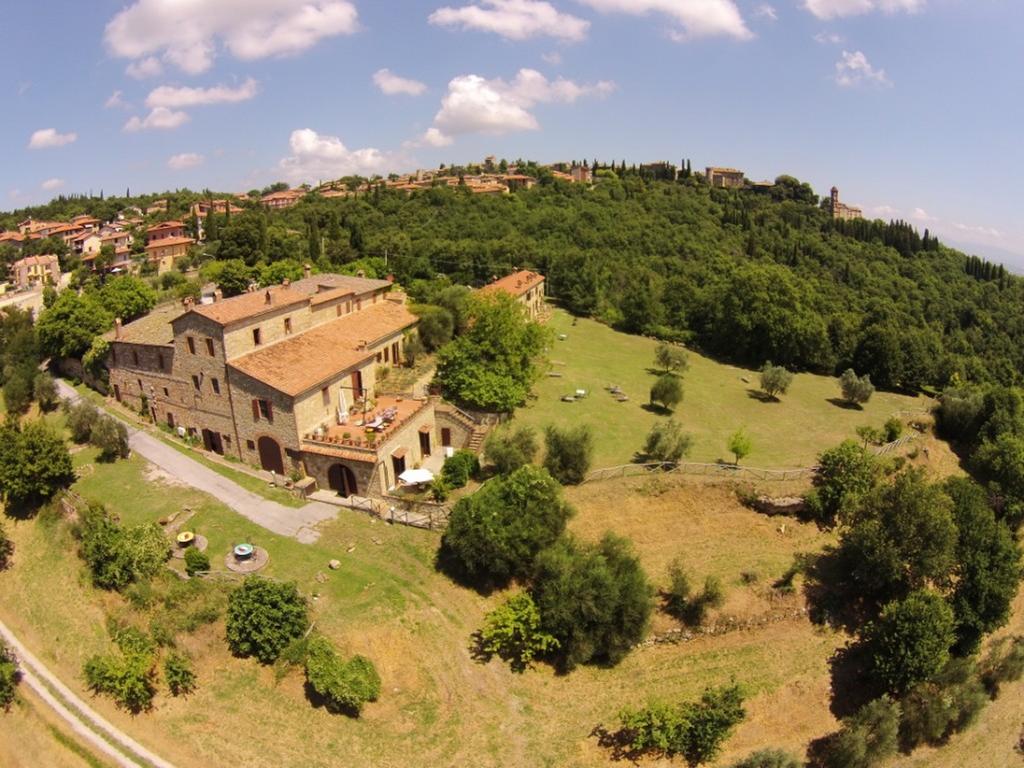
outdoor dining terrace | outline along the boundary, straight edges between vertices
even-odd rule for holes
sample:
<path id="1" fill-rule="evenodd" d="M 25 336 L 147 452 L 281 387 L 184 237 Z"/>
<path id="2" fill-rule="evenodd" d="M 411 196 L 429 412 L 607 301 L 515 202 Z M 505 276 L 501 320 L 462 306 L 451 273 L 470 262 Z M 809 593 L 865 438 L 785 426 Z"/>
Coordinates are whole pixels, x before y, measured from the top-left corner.
<path id="1" fill-rule="evenodd" d="M 327 423 L 302 437 L 304 441 L 319 445 L 375 452 L 379 446 L 385 443 L 424 408 L 429 404 L 428 400 L 409 397 L 387 395 L 378 397 L 366 404 L 358 404 L 351 407 L 346 424 Z"/>

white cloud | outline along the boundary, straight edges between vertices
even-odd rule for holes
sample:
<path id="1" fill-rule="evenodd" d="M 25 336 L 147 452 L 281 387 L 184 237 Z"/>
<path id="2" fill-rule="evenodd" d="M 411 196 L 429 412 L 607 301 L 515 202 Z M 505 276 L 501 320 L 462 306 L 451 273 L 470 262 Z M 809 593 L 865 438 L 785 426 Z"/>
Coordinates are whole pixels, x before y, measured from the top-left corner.
<path id="1" fill-rule="evenodd" d="M 77 138 L 77 134 L 73 132 L 61 134 L 56 129 L 50 128 L 36 130 L 31 136 L 28 146 L 31 149 L 36 149 L 60 147 L 75 142 Z"/>
<path id="2" fill-rule="evenodd" d="M 142 80 L 158 76 L 163 73 L 163 66 L 157 57 L 150 56 L 132 62 L 128 64 L 125 71 L 127 75 L 135 79 Z"/>
<path id="3" fill-rule="evenodd" d="M 454 142 L 454 138 L 443 133 L 435 127 L 431 127 L 417 138 L 403 143 L 403 147 L 407 148 L 430 147 L 438 148 L 448 146 Z"/>
<path id="4" fill-rule="evenodd" d="M 936 222 L 940 219 L 931 215 L 921 207 L 915 207 L 911 214 L 911 218 L 917 221 L 924 222 Z"/>
<path id="5" fill-rule="evenodd" d="M 583 96 L 603 96 L 613 92 L 615 84 L 607 80 L 591 85 L 581 85 L 560 77 L 551 81 L 535 70 L 522 68 L 511 82 L 495 79 L 489 80 L 477 75 L 467 75 L 456 77 L 449 82 L 448 90 L 434 119 L 434 127 L 445 137 L 469 133 L 501 134 L 511 132 L 539 129 L 539 122 L 529 110 L 538 103 L 572 103 Z"/>
<path id="6" fill-rule="evenodd" d="M 815 34 L 813 39 L 818 43 L 824 45 L 837 45 L 842 43 L 843 39 L 839 34 L 835 33 L 820 32 Z"/>
<path id="7" fill-rule="evenodd" d="M 134 115 L 124 124 L 123 131 L 134 132 L 153 129 L 166 130 L 174 129 L 186 123 L 190 119 L 188 114 L 182 111 L 174 111 L 164 107 L 155 107 L 144 119 Z"/>
<path id="8" fill-rule="evenodd" d="M 173 170 L 183 170 L 193 168 L 199 166 L 204 162 L 204 158 L 201 154 L 193 153 L 182 153 L 174 155 L 168 159 L 167 166 Z"/>
<path id="9" fill-rule="evenodd" d="M 953 228 L 966 234 L 973 235 L 979 235 L 997 239 L 1003 238 L 1003 234 L 998 230 L 993 228 L 982 226 L 973 226 L 957 222 L 952 224 Z"/>
<path id="10" fill-rule="evenodd" d="M 841 87 L 852 87 L 867 83 L 882 86 L 892 86 L 891 82 L 883 69 L 877 69 L 871 65 L 864 53 L 857 51 L 852 53 L 844 50 L 839 61 L 835 65 L 836 71 L 835 80 Z"/>
<path id="11" fill-rule="evenodd" d="M 491 32 L 512 40 L 523 40 L 539 36 L 549 36 L 570 41 L 579 41 L 586 37 L 590 22 L 559 11 L 546 0 L 481 0 L 481 5 L 469 5 L 458 8 L 445 6 L 434 11 L 428 18 L 429 23 L 440 26 Z"/>
<path id="12" fill-rule="evenodd" d="M 752 39 L 753 35 L 747 27 L 738 8 L 733 0 L 576 0 L 602 13 L 623 13 L 633 15 L 646 15 L 650 13 L 659 13 L 670 17 L 679 27 L 669 31 L 670 37 L 679 43 L 701 37 L 730 36 L 740 40 Z"/>
<path id="13" fill-rule="evenodd" d="M 900 210 L 890 205 L 880 205 L 872 207 L 871 211 L 876 218 L 885 219 L 893 219 L 898 218 L 901 214 Z"/>
<path id="14" fill-rule="evenodd" d="M 373 82 L 384 94 L 391 95 L 401 94 L 414 96 L 422 94 L 427 88 L 424 83 L 411 79 L 401 77 L 392 73 L 386 67 L 374 73 Z"/>
<path id="15" fill-rule="evenodd" d="M 220 45 L 237 58 L 247 60 L 301 53 L 326 38 L 355 32 L 358 27 L 356 7 L 350 0 L 218 0 L 213 3 L 202 0 L 136 0 L 131 6 L 121 11 L 107 24 L 104 37 L 108 50 L 116 57 L 144 61 L 157 55 L 187 73 L 197 74 L 210 68 Z"/>
<path id="16" fill-rule="evenodd" d="M 926 0 L 804 0 L 804 7 L 815 16 L 820 19 L 829 19 L 863 14 L 875 11 L 880 11 L 887 14 L 892 14 L 900 12 L 913 13 L 923 10 L 926 4 Z"/>
<path id="17" fill-rule="evenodd" d="M 163 107 L 170 109 L 177 108 L 227 103 L 236 103 L 251 99 L 258 93 L 258 84 L 254 79 L 250 78 L 236 88 L 221 85 L 208 88 L 200 88 L 161 86 L 150 92 L 146 99 L 146 105 L 152 109 Z"/>
<path id="18" fill-rule="evenodd" d="M 290 182 L 295 183 L 319 181 L 339 178 L 346 175 L 365 175 L 384 174 L 396 169 L 401 160 L 396 156 L 371 147 L 350 151 L 338 137 L 322 135 L 309 128 L 293 130 L 289 140 L 291 155 L 281 160 L 278 165 L 279 169 Z"/>
<path id="19" fill-rule="evenodd" d="M 111 96 L 105 102 L 105 108 L 127 108 L 128 104 L 124 101 L 122 91 L 116 89 Z"/>
<path id="20" fill-rule="evenodd" d="M 65 180 L 58 178 L 51 178 L 42 182 L 41 189 L 48 191 L 53 191 L 62 188 L 65 184 Z"/>
<path id="21" fill-rule="evenodd" d="M 758 18 L 763 18 L 773 22 L 778 21 L 778 14 L 776 8 L 769 4 L 765 3 L 757 7 L 754 12 L 754 16 Z"/>
<path id="22" fill-rule="evenodd" d="M 562 56 L 560 52 L 556 51 L 552 51 L 541 55 L 542 60 L 551 65 L 556 66 L 562 64 Z"/>

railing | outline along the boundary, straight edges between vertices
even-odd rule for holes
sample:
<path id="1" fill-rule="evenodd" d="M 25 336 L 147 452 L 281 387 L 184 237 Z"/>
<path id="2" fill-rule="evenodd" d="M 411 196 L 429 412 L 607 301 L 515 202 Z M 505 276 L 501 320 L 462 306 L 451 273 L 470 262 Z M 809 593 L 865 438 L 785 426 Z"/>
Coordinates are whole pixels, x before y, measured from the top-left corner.
<path id="1" fill-rule="evenodd" d="M 446 527 L 451 510 L 451 505 L 421 500 L 412 500 L 385 494 L 384 500 L 388 509 L 380 516 L 385 520 L 430 530 L 438 530 Z"/>

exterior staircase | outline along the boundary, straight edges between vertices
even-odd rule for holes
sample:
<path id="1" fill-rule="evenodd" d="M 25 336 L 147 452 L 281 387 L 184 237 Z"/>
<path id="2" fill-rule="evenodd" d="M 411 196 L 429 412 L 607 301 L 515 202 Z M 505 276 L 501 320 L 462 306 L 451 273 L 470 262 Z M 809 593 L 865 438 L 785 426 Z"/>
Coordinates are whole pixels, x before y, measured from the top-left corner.
<path id="1" fill-rule="evenodd" d="M 484 441 L 487 435 L 489 430 L 488 426 L 484 425 L 476 424 L 473 429 L 469 439 L 465 448 L 479 455 L 482 450 Z"/>

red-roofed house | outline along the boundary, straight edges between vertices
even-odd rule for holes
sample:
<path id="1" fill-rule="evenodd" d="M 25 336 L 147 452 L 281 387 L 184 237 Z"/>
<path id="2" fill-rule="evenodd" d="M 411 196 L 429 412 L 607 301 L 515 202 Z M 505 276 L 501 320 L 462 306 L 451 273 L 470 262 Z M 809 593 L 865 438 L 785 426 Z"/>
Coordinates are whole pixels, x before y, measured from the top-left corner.
<path id="1" fill-rule="evenodd" d="M 481 288 L 479 293 L 486 294 L 500 291 L 510 295 L 519 300 L 526 308 L 531 319 L 536 319 L 544 309 L 544 293 L 545 277 L 538 273 L 526 270 L 522 270 L 499 279 Z"/>
<path id="2" fill-rule="evenodd" d="M 12 281 L 20 288 L 29 288 L 39 285 L 50 284 L 56 286 L 60 283 L 60 270 L 59 261 L 56 255 L 48 255 L 28 256 L 13 263 L 10 268 Z"/>

